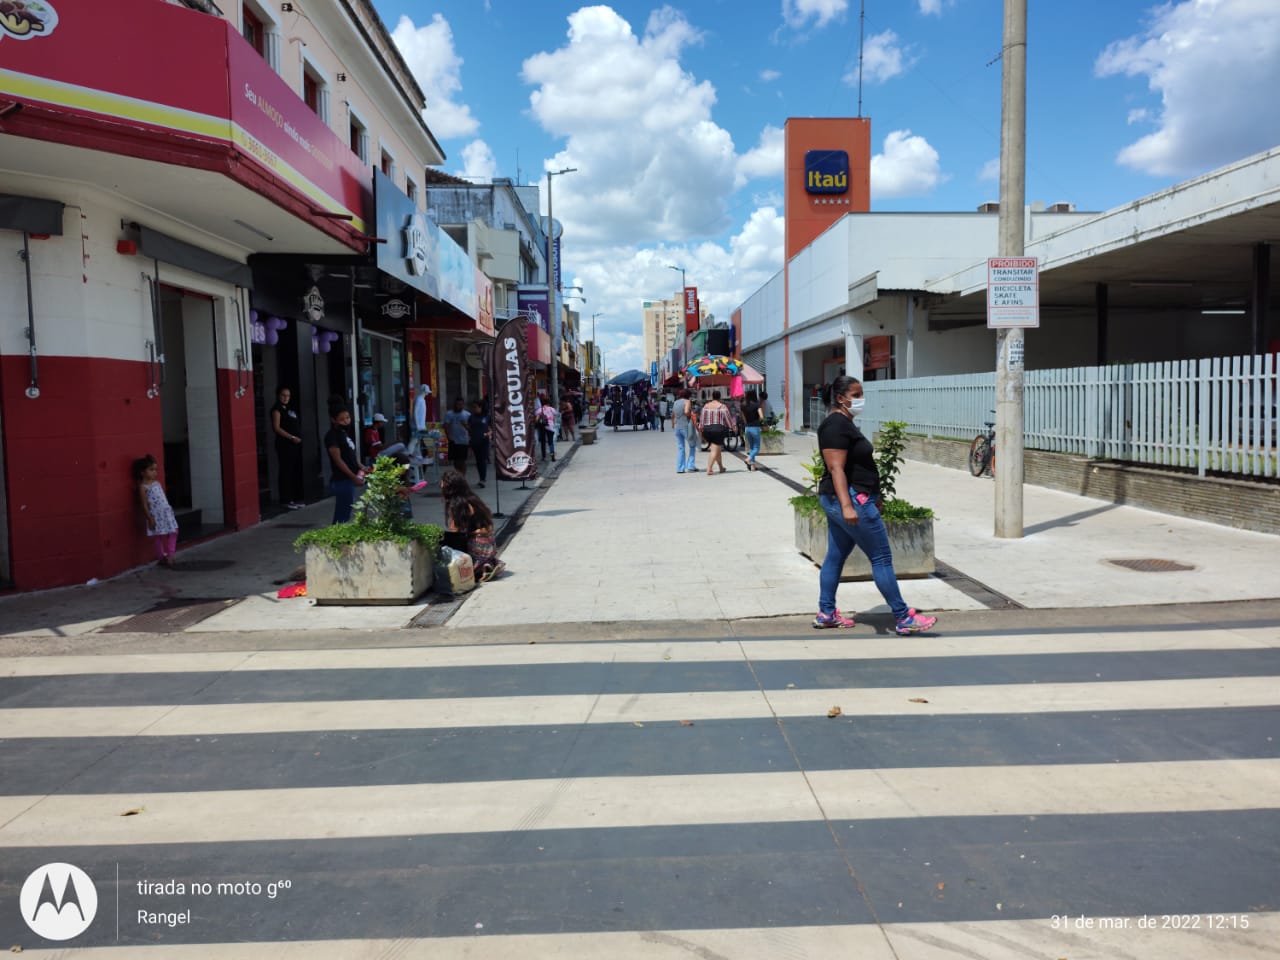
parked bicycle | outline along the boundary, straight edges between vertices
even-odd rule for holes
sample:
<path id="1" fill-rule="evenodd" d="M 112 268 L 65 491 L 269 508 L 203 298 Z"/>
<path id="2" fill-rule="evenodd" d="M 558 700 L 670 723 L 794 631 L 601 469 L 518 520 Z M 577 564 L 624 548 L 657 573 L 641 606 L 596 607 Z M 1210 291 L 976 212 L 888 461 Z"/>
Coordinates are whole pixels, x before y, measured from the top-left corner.
<path id="1" fill-rule="evenodd" d="M 971 444 L 968 461 L 970 471 L 973 476 L 980 477 L 988 473 L 994 477 L 995 473 L 995 422 L 985 422 L 986 432 L 975 437 Z"/>

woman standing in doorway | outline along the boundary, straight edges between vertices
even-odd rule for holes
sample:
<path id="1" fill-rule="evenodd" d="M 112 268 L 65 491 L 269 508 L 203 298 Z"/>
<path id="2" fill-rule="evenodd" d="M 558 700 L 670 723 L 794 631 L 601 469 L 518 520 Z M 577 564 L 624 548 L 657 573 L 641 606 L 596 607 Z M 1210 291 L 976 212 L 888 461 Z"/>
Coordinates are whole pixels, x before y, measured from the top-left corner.
<path id="1" fill-rule="evenodd" d="M 289 387 L 281 386 L 277 394 L 277 402 L 270 410 L 271 425 L 274 436 L 277 459 L 279 498 L 280 504 L 288 509 L 299 509 L 303 506 L 301 488 L 301 420 L 296 410 L 290 404 L 292 395 Z"/>
<path id="2" fill-rule="evenodd" d="M 854 627 L 854 620 L 841 614 L 834 604 L 843 566 L 854 545 L 862 549 L 870 561 L 874 583 L 893 613 L 897 635 L 906 635 L 931 629 L 936 623 L 936 617 L 924 615 L 907 606 L 899 590 L 886 529 L 879 511 L 881 501 L 878 475 L 872 444 L 853 423 L 866 406 L 861 382 L 849 376 L 838 376 L 822 395 L 830 411 L 818 430 L 818 442 L 826 469 L 818 487 L 819 499 L 827 520 L 827 552 L 820 573 L 819 611 L 813 622 L 813 628 Z"/>

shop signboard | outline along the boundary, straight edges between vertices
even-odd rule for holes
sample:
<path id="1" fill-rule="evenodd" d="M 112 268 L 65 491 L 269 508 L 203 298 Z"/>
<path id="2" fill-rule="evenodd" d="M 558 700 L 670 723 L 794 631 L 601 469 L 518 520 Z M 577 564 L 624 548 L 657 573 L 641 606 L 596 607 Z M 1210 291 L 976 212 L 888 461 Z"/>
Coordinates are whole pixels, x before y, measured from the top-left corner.
<path id="1" fill-rule="evenodd" d="M 150 160 L 224 173 L 250 188 L 264 193 L 263 170 L 276 188 L 304 198 L 311 207 L 351 217 L 351 226 L 365 231 L 371 184 L 368 169 L 226 20 L 180 6 L 145 0 L 112 0 L 107 21 L 100 0 L 46 0 L 29 8 L 40 11 L 41 29 L 28 27 L 18 43 L 12 30 L 0 30 L 5 69 L 0 70 L 0 97 L 36 103 L 48 133 L 64 134 L 66 118 L 73 118 L 77 137 L 89 145 Z M 119 25 L 104 35 L 104 23 Z"/>
<path id="2" fill-rule="evenodd" d="M 497 335 L 490 357 L 490 381 L 492 385 L 491 434 L 495 472 L 499 480 L 529 480 L 537 477 L 537 464 L 534 456 L 535 432 L 533 379 L 527 351 L 528 338 L 526 317 L 518 317 L 504 323 Z"/>
<path id="3" fill-rule="evenodd" d="M 446 303 L 473 320 L 479 318 L 474 265 L 461 247 L 439 227 L 381 171 L 374 171 L 375 217 L 378 236 L 387 242 L 376 244 L 376 267 L 431 299 Z"/>
<path id="4" fill-rule="evenodd" d="M 699 304 L 697 288 L 693 286 L 687 286 L 683 288 L 684 311 L 684 325 L 686 334 L 696 332 L 700 327 Z"/>

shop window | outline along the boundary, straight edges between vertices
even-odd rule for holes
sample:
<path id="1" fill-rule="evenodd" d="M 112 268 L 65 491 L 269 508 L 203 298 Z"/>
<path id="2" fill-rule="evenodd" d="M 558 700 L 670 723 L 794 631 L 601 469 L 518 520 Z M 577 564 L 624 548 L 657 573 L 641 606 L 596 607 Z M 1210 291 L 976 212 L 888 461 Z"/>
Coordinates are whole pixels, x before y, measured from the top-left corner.
<path id="1" fill-rule="evenodd" d="M 274 70 L 279 71 L 280 53 L 280 34 L 274 23 L 261 7 L 247 0 L 241 6 L 241 32 L 244 39 Z"/>
<path id="2" fill-rule="evenodd" d="M 369 161 L 369 138 L 367 128 L 352 111 L 349 120 L 349 145 L 352 152 L 366 165 Z"/>
<path id="3" fill-rule="evenodd" d="M 302 98 L 309 108 L 327 124 L 329 117 L 329 92 L 327 83 L 315 68 L 309 63 L 304 61 L 302 83 Z"/>
<path id="4" fill-rule="evenodd" d="M 247 6 L 242 13 L 242 34 L 245 40 L 265 59 L 266 55 L 265 29 L 261 19 L 252 11 Z"/>

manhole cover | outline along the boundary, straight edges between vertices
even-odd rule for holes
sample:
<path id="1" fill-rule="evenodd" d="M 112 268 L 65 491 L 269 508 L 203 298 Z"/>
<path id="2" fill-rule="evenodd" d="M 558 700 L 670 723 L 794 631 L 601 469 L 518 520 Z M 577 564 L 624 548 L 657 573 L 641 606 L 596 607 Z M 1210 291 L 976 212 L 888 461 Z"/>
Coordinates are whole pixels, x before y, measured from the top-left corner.
<path id="1" fill-rule="evenodd" d="M 1195 570 L 1194 566 L 1176 561 L 1157 558 L 1139 558 L 1137 559 L 1108 559 L 1107 563 L 1139 572 L 1174 572 Z"/>
<path id="2" fill-rule="evenodd" d="M 160 602 L 148 610 L 120 622 L 103 627 L 102 633 L 173 633 L 180 632 L 238 602 L 241 598 L 189 598 L 174 598 Z"/>

